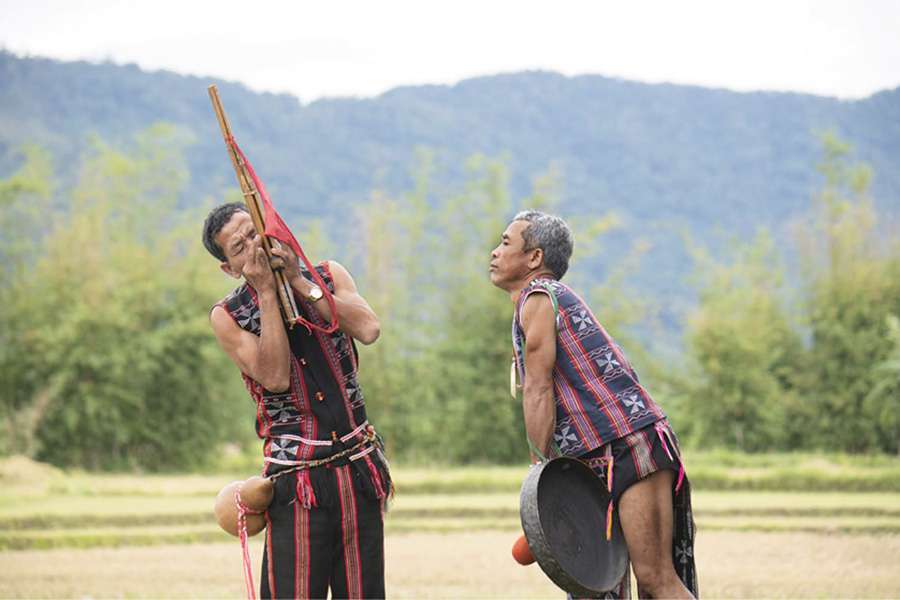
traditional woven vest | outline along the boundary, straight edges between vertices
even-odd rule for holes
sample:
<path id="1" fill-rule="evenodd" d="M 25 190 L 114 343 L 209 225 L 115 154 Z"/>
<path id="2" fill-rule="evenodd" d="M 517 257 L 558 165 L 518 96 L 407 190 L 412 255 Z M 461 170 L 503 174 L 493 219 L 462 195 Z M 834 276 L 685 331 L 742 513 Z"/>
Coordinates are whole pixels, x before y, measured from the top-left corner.
<path id="1" fill-rule="evenodd" d="M 288 331 L 291 354 L 290 388 L 284 392 L 271 392 L 242 372 L 244 382 L 257 408 L 256 432 L 264 441 L 264 457 L 267 474 L 296 465 L 298 461 L 325 458 L 364 439 L 368 424 L 363 395 L 357 379 L 357 352 L 352 338 L 340 331 L 328 334 L 297 325 Z M 260 335 L 260 314 L 256 291 L 245 282 L 219 303 L 241 328 L 255 335 Z M 305 299 L 295 296 L 298 307 L 305 318 L 321 326 L 327 325 L 318 313 Z M 374 471 L 374 467 L 368 454 L 379 449 L 373 444 L 359 454 L 349 457 L 354 461 L 361 459 Z M 334 292 L 334 284 L 326 262 L 316 267 L 330 291 Z"/>
<path id="2" fill-rule="evenodd" d="M 641 385 L 635 372 L 621 350 L 603 328 L 582 299 L 567 286 L 548 277 L 534 279 L 523 291 L 517 303 L 512 326 L 512 333 L 516 364 L 520 380 L 524 382 L 525 372 L 524 354 L 525 338 L 521 323 L 521 312 L 526 300 L 534 293 L 550 295 L 556 313 L 557 355 L 553 375 L 556 416 L 554 437 L 555 453 L 570 456 L 579 456 L 664 418 L 664 414 Z"/>

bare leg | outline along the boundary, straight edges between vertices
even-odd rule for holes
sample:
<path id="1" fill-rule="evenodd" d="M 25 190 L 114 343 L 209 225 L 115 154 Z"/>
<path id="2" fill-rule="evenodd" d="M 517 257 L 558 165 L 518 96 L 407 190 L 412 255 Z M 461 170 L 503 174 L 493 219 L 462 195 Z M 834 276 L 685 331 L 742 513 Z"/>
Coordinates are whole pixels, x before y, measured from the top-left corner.
<path id="1" fill-rule="evenodd" d="M 679 578 L 672 562 L 673 511 L 672 504 L 672 486 L 675 473 L 666 469 L 655 473 L 629 487 L 619 500 L 619 517 L 637 581 L 638 590 L 641 597 L 664 598 L 694 598 Z"/>

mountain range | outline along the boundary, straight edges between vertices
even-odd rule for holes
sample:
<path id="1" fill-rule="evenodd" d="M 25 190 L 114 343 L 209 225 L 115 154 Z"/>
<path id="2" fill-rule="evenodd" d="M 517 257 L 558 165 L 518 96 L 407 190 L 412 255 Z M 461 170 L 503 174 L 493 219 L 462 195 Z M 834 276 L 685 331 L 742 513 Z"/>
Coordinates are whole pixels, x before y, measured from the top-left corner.
<path id="1" fill-rule="evenodd" d="M 434 157 L 436 183 L 451 187 L 461 178 L 467 158 L 478 153 L 507 160 L 513 197 L 527 197 L 534 177 L 552 167 L 562 177 L 560 212 L 570 215 L 601 215 L 613 210 L 622 225 L 609 239 L 604 253 L 591 260 L 590 271 L 600 279 L 621 261 L 633 240 L 644 239 L 651 247 L 633 278 L 641 293 L 688 298 L 683 277 L 692 267 L 681 241 L 681 233 L 718 248 L 729 234 L 746 239 L 761 225 L 782 236 L 785 223 L 804 215 L 822 181 L 814 166 L 822 155 L 818 134 L 831 130 L 853 146 L 856 158 L 873 166 L 875 176 L 871 193 L 880 209 L 893 219 L 900 211 L 900 87 L 853 101 L 795 93 L 765 92 L 744 93 L 684 85 L 648 84 L 595 75 L 567 77 L 553 72 L 524 72 L 474 78 L 454 84 L 400 87 L 373 98 L 327 98 L 304 104 L 291 95 L 254 92 L 238 83 L 106 63 L 64 62 L 0 52 L 0 177 L 16 169 L 18 148 L 32 142 L 50 149 L 64 182 L 77 172 L 77 163 L 93 133 L 113 143 L 123 142 L 155 122 L 172 122 L 194 140 L 185 153 L 191 176 L 184 202 L 189 206 L 234 188 L 233 176 L 206 93 L 207 84 L 217 83 L 237 139 L 250 157 L 287 220 L 316 215 L 335 225 L 376 189 L 398 192 L 411 188 L 416 152 L 427 147 Z"/>

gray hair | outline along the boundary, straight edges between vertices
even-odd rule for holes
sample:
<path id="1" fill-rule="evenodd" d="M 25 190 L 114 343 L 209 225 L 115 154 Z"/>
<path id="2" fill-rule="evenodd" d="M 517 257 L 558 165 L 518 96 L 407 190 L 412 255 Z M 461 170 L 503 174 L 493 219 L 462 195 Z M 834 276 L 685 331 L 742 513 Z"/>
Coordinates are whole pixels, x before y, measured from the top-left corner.
<path id="1" fill-rule="evenodd" d="M 543 251 L 544 258 L 543 263 L 554 275 L 557 279 L 561 279 L 567 271 L 574 244 L 571 230 L 564 220 L 560 217 L 533 210 L 524 210 L 515 215 L 514 220 L 523 220 L 530 224 L 522 232 L 524 243 L 524 249 L 527 251 L 539 248 Z"/>

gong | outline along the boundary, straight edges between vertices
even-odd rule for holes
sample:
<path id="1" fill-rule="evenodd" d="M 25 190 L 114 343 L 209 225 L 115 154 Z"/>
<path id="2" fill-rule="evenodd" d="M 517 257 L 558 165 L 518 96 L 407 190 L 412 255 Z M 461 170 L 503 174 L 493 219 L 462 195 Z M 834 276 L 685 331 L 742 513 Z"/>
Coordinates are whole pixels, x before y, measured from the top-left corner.
<path id="1" fill-rule="evenodd" d="M 560 457 L 533 466 L 523 483 L 520 496 L 520 513 L 522 525 L 531 552 L 545 574 L 563 590 L 577 596 L 597 596 L 616 587 L 628 568 L 628 554 L 616 511 L 614 511 L 611 540 L 606 539 L 606 519 L 610 496 L 604 484 L 585 463 L 575 458 Z"/>

